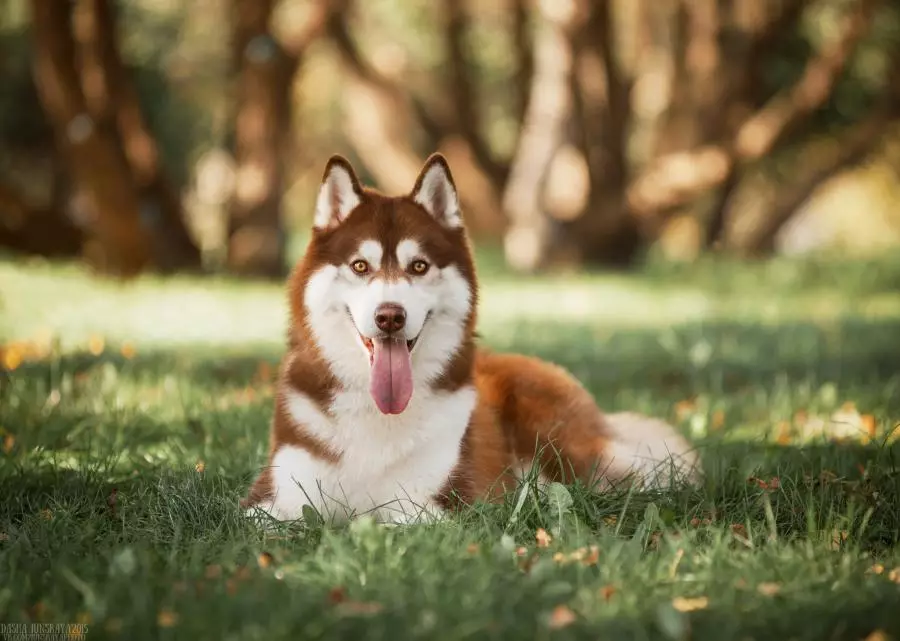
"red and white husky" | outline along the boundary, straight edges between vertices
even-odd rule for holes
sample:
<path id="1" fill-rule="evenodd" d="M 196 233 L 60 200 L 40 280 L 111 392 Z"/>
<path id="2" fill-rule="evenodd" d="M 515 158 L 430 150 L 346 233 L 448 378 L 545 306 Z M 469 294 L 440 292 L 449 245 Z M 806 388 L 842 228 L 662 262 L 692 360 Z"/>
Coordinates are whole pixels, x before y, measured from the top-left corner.
<path id="1" fill-rule="evenodd" d="M 405 522 L 479 499 L 489 500 L 512 488 L 522 470 L 536 461 L 543 479 L 607 483 L 629 478 L 645 483 L 697 478 L 697 459 L 686 440 L 663 421 L 632 414 L 603 415 L 588 392 L 569 374 L 557 366 L 526 356 L 491 353 L 476 345 L 477 278 L 452 176 L 443 156 L 429 157 L 410 194 L 392 198 L 361 186 L 349 162 L 337 155 L 328 162 L 317 200 L 311 241 L 289 282 L 290 321 L 289 348 L 281 368 L 271 434 L 269 461 L 242 504 L 282 520 L 298 519 L 307 504 L 331 521 L 368 513 L 385 522 Z"/>

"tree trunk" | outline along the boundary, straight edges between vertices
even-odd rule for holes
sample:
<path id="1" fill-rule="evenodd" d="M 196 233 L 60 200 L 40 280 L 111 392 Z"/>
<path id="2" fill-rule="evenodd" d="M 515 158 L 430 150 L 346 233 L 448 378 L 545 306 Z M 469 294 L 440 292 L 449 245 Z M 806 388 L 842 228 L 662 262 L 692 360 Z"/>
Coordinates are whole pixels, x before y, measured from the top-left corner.
<path id="1" fill-rule="evenodd" d="M 235 141 L 236 179 L 229 214 L 227 266 L 231 272 L 247 276 L 281 278 L 286 271 L 285 252 L 286 243 L 282 215 L 282 198 L 285 188 L 285 152 L 291 129 L 291 90 L 299 61 L 288 56 L 271 33 L 269 24 L 274 0 L 233 0 L 233 41 L 235 62 L 239 68 L 237 113 L 235 123 Z"/>
<path id="2" fill-rule="evenodd" d="M 155 266 L 166 272 L 187 269 L 199 269 L 201 262 L 200 252 L 185 226 L 183 208 L 177 192 L 164 175 L 155 138 L 146 125 L 135 88 L 122 62 L 118 42 L 116 16 L 109 0 L 78 0 L 76 7 L 75 33 L 79 46 L 82 86 L 92 118 L 99 127 L 115 132 L 138 194 L 140 217 L 152 240 L 152 255 Z"/>
<path id="3" fill-rule="evenodd" d="M 37 207 L 30 204 L 12 186 L 0 183 L 0 245 L 23 253 L 55 258 L 76 256 L 82 251 L 83 234 L 64 214 L 53 207 Z"/>
<path id="4" fill-rule="evenodd" d="M 328 32 L 340 55 L 347 71 L 344 81 L 345 116 L 344 121 L 345 136 L 364 165 L 374 176 L 380 188 L 390 193 L 407 193 L 410 189 L 425 160 L 411 144 L 416 132 L 433 141 L 437 149 L 446 155 L 452 167 L 468 228 L 474 237 L 497 237 L 505 227 L 496 183 L 480 162 L 469 140 L 453 126 L 448 126 L 429 114 L 422 103 L 406 92 L 399 84 L 384 76 L 366 62 L 358 50 L 347 26 L 348 4 L 329 14 Z"/>
<path id="5" fill-rule="evenodd" d="M 76 182 L 88 199 L 92 216 L 89 226 L 92 238 L 86 248 L 86 258 L 101 270 L 122 275 L 135 275 L 150 263 L 151 247 L 139 216 L 139 201 L 132 184 L 131 177 L 114 137 L 97 127 L 89 113 L 75 66 L 75 48 L 71 31 L 71 18 L 69 4 L 58 0 L 31 0 L 35 45 L 34 69 L 36 86 L 44 109 L 53 123 L 58 146 Z"/>
<path id="6" fill-rule="evenodd" d="M 535 271 L 545 266 L 550 260 L 556 230 L 544 205 L 545 186 L 555 155 L 564 144 L 573 109 L 573 79 L 575 55 L 574 40 L 579 18 L 577 7 L 569 6 L 557 11 L 550 10 L 549 2 L 542 2 L 538 4 L 543 13 L 534 40 L 534 60 L 528 108 L 503 196 L 503 208 L 510 222 L 504 237 L 505 260 L 515 269 L 522 271 Z"/>

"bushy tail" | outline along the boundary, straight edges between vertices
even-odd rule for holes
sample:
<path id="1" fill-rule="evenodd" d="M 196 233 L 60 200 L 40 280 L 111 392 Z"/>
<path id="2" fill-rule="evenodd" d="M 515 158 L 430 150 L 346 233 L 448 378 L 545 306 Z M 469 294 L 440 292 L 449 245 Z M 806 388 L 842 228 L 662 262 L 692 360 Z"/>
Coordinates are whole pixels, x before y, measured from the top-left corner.
<path id="1" fill-rule="evenodd" d="M 603 459 L 603 476 L 611 482 L 628 479 L 644 487 L 666 487 L 680 483 L 696 484 L 700 482 L 702 475 L 699 457 L 693 445 L 672 426 L 663 420 L 631 412 L 621 412 L 604 415 L 609 432 Z"/>

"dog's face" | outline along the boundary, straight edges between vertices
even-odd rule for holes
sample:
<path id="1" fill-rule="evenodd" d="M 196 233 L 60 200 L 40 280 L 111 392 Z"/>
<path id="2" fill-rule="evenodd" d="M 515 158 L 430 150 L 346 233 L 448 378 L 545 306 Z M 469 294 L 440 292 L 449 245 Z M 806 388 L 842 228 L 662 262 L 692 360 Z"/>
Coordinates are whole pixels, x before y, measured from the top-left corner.
<path id="1" fill-rule="evenodd" d="M 361 187 L 348 161 L 334 156 L 328 163 L 317 200 L 313 234 L 301 271 L 303 306 L 308 327 L 332 370 L 345 385 L 367 384 L 375 404 L 384 414 L 400 414 L 406 409 L 416 387 L 430 384 L 446 369 L 462 343 L 470 338 L 476 295 L 473 266 L 453 181 L 445 160 L 437 154 L 428 160 L 409 195 L 390 198 Z"/>

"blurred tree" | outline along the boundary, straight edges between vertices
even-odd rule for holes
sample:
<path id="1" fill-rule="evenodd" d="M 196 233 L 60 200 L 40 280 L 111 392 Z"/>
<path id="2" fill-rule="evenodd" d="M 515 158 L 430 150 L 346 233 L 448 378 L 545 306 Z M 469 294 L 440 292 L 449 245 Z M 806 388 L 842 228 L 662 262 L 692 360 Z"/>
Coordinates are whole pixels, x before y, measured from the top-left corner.
<path id="1" fill-rule="evenodd" d="M 727 244 L 747 253 L 771 249 L 775 235 L 823 181 L 877 149 L 879 130 L 897 117 L 884 73 L 874 89 L 859 84 L 844 91 L 866 100 L 867 92 L 883 96 L 871 112 L 856 108 L 845 129 L 807 171 L 770 185 L 777 193 L 752 235 L 729 241 L 723 234 L 736 215 L 735 197 L 760 165 L 818 143 L 841 117 L 818 118 L 830 106 L 878 15 L 894 21 L 897 8 L 878 0 L 635 0 L 505 1 L 513 63 L 509 79 L 519 133 L 510 153 L 499 153 L 484 134 L 484 101 L 479 96 L 472 51 L 466 44 L 473 12 L 488 10 L 453 0 L 430 4 L 432 15 L 444 33 L 444 86 L 417 87 L 409 73 L 384 73 L 366 59 L 352 33 L 352 6 L 349 0 L 331 0 L 338 8 L 329 24 L 329 33 L 347 70 L 345 135 L 369 171 L 389 190 L 403 189 L 423 156 L 432 148 L 442 149 L 464 179 L 461 189 L 469 217 L 478 226 L 501 209 L 506 256 L 512 266 L 529 271 L 557 261 L 628 264 L 659 237 L 674 214 L 696 210 L 705 227 L 703 242 L 709 247 Z M 821 43 L 811 44 L 803 21 L 826 10 L 829 27 Z M 900 46 L 896 33 L 875 52 L 889 68 L 898 64 L 889 51 Z"/>
<path id="2" fill-rule="evenodd" d="M 229 212 L 227 265 L 230 271 L 242 275 L 281 277 L 285 270 L 285 234 L 283 229 L 282 198 L 285 188 L 285 157 L 290 141 L 293 81 L 306 49 L 324 25 L 327 7 L 323 4 L 314 6 L 313 14 L 300 29 L 281 43 L 272 33 L 272 13 L 276 3 L 272 0 L 233 0 L 232 11 L 234 63 L 238 73 L 238 82 L 234 137 L 236 176 Z"/>
<path id="3" fill-rule="evenodd" d="M 130 276 L 152 265 L 164 271 L 200 267 L 200 254 L 184 226 L 179 198 L 162 174 L 155 141 L 144 123 L 141 110 L 118 51 L 115 17 L 107 0 L 78 0 L 70 4 L 47 0 L 31 0 L 32 27 L 35 43 L 34 75 L 39 97 L 54 129 L 57 145 L 87 212 L 85 256 L 101 270 Z"/>

